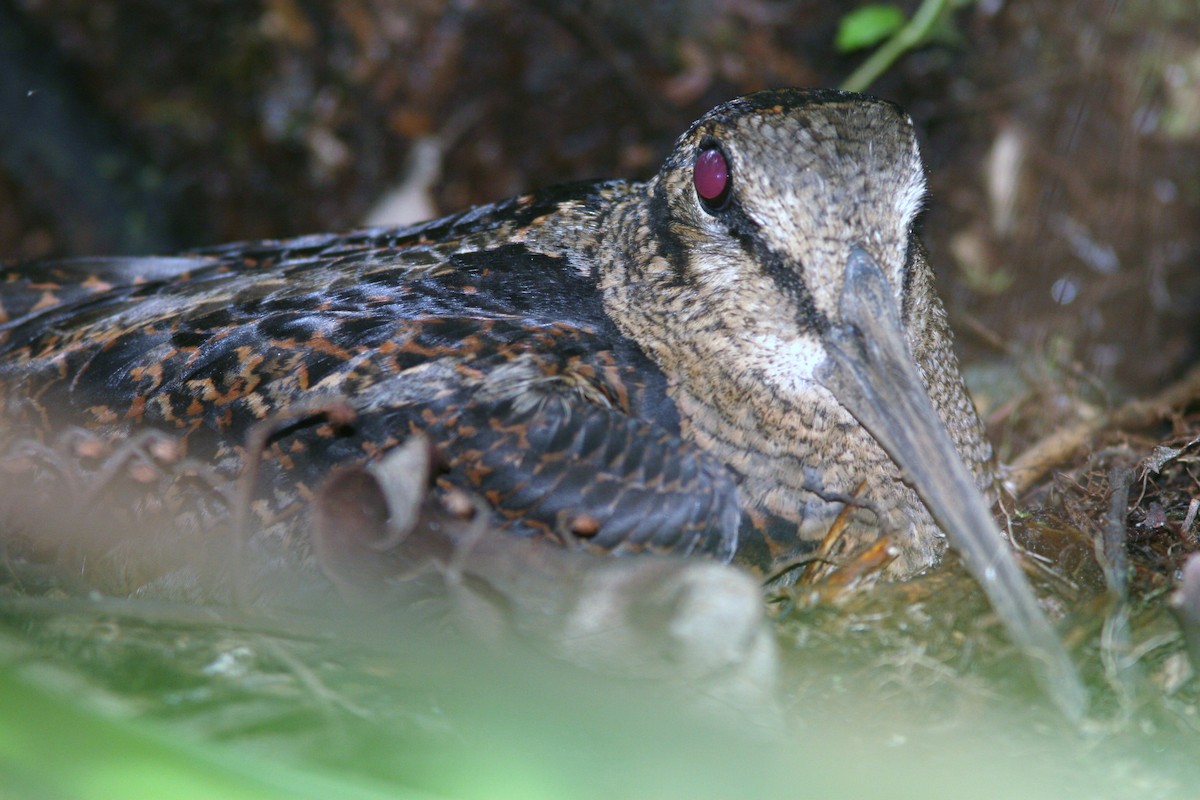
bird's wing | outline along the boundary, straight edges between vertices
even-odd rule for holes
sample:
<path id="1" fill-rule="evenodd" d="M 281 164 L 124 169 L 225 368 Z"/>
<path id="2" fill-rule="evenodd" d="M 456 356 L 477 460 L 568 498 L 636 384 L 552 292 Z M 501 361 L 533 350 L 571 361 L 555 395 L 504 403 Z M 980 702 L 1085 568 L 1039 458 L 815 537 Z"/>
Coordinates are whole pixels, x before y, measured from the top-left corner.
<path id="1" fill-rule="evenodd" d="M 630 414 L 626 401 L 646 390 L 637 375 L 614 364 L 609 350 L 588 348 L 590 336 L 576 329 L 562 328 L 539 333 L 559 340 L 553 350 L 519 340 L 501 352 L 470 363 L 463 374 L 448 360 L 423 369 L 421 385 L 430 402 L 414 404 L 404 395 L 414 387 L 394 392 L 384 384 L 358 398 L 360 428 L 369 440 L 406 430 L 426 434 L 446 460 L 445 481 L 480 493 L 506 523 L 514 528 L 564 541 L 578 540 L 594 550 L 622 552 L 703 553 L 728 561 L 735 552 L 740 515 L 734 476 L 716 459 L 657 423 Z"/>
<path id="2" fill-rule="evenodd" d="M 53 276 L 59 289 L 38 308 L 5 304 L 11 318 L 0 327 L 0 386 L 10 423 L 45 441 L 65 425 L 79 425 L 115 438 L 151 426 L 179 436 L 188 454 L 233 477 L 241 470 L 249 432 L 299 406 L 321 401 L 347 403 L 357 416 L 348 426 L 307 418 L 285 427 L 268 441 L 259 489 L 272 514 L 303 502 L 334 465 L 374 459 L 418 429 L 430 436 L 447 465 L 446 480 L 480 492 L 514 528 L 587 541 L 600 550 L 707 552 L 726 559 L 732 555 L 739 518 L 734 480 L 720 464 L 680 438 L 661 374 L 605 317 L 595 286 L 579 266 L 510 241 L 475 250 L 424 232 L 373 232 L 219 248 L 173 260 L 118 259 L 43 267 L 19 278 L 32 284 Z M 436 223 L 471 229 L 477 222 Z"/>

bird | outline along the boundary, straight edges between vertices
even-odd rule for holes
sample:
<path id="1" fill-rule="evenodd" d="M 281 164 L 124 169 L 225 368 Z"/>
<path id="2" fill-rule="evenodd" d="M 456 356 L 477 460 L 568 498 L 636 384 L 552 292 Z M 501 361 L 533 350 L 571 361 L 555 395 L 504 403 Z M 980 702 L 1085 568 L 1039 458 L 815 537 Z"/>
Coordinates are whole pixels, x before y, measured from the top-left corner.
<path id="1" fill-rule="evenodd" d="M 353 491 L 321 505 L 339 479 L 382 463 L 404 443 L 423 439 L 434 453 L 437 487 L 491 516 L 472 530 L 560 544 L 586 554 L 694 556 L 739 564 L 769 584 L 785 585 L 813 560 L 871 564 L 872 579 L 914 577 L 954 547 L 1048 694 L 1071 720 L 1081 720 L 1088 700 L 1079 676 L 990 512 L 998 478 L 993 454 L 958 367 L 946 314 L 918 231 L 926 193 L 925 171 L 912 119 L 891 102 L 836 89 L 763 90 L 716 106 L 682 133 L 658 172 L 647 180 L 576 183 L 537 191 L 417 225 L 224 245 L 167 256 L 77 258 L 5 267 L 0 285 L 0 466 L 8 475 L 5 514 L 46 493 L 39 478 L 49 470 L 82 494 L 73 502 L 84 516 L 105 497 L 139 521 L 165 509 L 185 533 L 230 529 L 269 561 L 313 563 L 314 518 L 331 533 L 331 508 L 392 534 L 377 498 L 356 510 Z"/>
<path id="2" fill-rule="evenodd" d="M 886 574 L 907 577 L 937 562 L 946 548 L 945 523 L 921 491 L 949 461 L 985 499 L 993 496 L 996 474 L 991 448 L 962 380 L 947 319 L 918 230 L 927 188 L 913 121 L 891 102 L 842 91 L 789 89 L 760 91 L 719 105 L 690 126 L 649 180 L 575 183 L 538 191 L 413 226 L 223 245 L 167 256 L 79 258 L 9 266 L 0 285 L 0 409 L 7 434 L 49 444 L 62 429 L 81 429 L 112 443 L 151 429 L 173 436 L 179 452 L 231 482 L 252 462 L 256 469 L 253 509 L 263 545 L 303 553 L 312 496 L 333 469 L 375 461 L 416 433 L 430 440 L 439 460 L 439 483 L 477 493 L 505 531 L 608 554 L 665 553 L 733 560 L 767 577 L 812 558 L 835 525 L 850 553 L 886 537 L 893 555 Z M 880 424 L 867 424 L 833 373 L 834 353 L 864 343 L 863 331 L 894 316 L 895 358 L 910 371 L 906 388 L 869 378 L 890 414 L 903 394 L 919 394 L 921 425 L 946 432 L 952 450 L 900 463 Z M 296 415 L 252 445 L 250 432 L 282 414 L 320 404 L 348 406 L 348 416 Z M 863 285 L 879 295 L 852 325 L 846 319 Z"/>

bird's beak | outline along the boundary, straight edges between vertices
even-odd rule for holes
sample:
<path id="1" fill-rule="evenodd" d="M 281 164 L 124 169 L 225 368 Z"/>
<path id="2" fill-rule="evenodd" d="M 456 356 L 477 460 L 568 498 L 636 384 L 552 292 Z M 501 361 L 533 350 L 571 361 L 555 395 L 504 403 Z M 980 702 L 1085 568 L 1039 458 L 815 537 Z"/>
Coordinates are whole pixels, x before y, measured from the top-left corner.
<path id="1" fill-rule="evenodd" d="M 931 402 L 909 350 L 894 295 L 880 267 L 862 247 L 855 247 L 849 256 L 840 303 L 840 324 L 832 325 L 823 338 L 828 356 L 818 372 L 818 379 L 878 442 L 900 469 L 905 481 L 914 489 L 985 592 L 1011 637 L 1033 661 L 1038 679 L 1068 716 L 1079 721 L 1087 705 L 1083 687 L 1060 639 L 1044 615 L 1009 546 Z"/>

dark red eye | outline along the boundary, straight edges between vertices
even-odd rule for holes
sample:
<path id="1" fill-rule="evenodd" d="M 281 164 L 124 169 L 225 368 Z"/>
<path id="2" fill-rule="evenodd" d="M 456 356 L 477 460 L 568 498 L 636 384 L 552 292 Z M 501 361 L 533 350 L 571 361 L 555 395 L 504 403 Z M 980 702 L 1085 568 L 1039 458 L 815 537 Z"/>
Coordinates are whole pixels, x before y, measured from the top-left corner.
<path id="1" fill-rule="evenodd" d="M 697 193 L 708 210 L 715 211 L 724 206 L 729 194 L 730 178 L 728 164 L 722 152 L 717 147 L 710 147 L 701 151 L 696 160 L 694 170 L 694 183 Z"/>

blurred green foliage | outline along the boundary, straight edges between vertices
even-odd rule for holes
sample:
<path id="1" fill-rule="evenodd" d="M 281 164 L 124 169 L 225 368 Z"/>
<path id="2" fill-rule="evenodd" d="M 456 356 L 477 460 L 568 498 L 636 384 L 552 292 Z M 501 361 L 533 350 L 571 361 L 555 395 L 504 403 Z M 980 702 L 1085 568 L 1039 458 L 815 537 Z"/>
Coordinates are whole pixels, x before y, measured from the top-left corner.
<path id="1" fill-rule="evenodd" d="M 849 52 L 874 46 L 896 33 L 905 23 L 907 18 L 903 10 L 896 5 L 888 4 L 871 4 L 851 11 L 841 18 L 835 40 L 836 48 L 842 52 Z"/>

